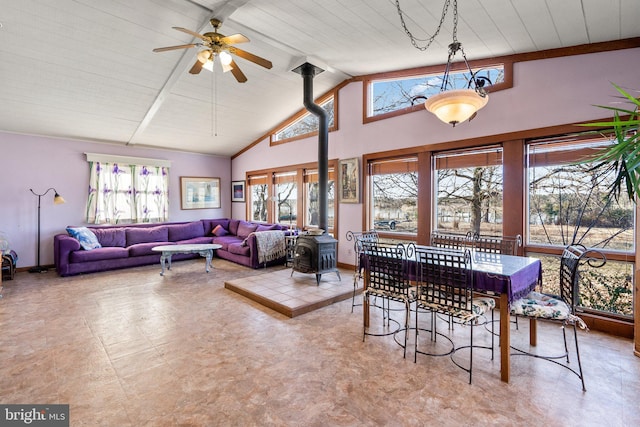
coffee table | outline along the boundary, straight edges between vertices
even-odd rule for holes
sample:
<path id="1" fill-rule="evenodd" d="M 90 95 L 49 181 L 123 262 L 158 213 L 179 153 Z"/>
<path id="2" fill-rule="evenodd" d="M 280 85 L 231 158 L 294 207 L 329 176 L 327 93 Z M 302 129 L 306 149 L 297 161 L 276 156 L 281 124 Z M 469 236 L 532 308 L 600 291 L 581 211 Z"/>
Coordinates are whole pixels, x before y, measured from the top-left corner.
<path id="1" fill-rule="evenodd" d="M 174 245 L 164 245 L 153 247 L 152 251 L 162 253 L 160 260 L 161 262 L 161 271 L 160 275 L 163 276 L 165 269 L 165 262 L 168 261 L 168 270 L 171 270 L 171 258 L 173 254 L 181 253 L 185 254 L 196 253 L 206 258 L 205 269 L 207 273 L 209 273 L 214 250 L 219 249 L 223 246 L 219 244 L 178 244 Z"/>

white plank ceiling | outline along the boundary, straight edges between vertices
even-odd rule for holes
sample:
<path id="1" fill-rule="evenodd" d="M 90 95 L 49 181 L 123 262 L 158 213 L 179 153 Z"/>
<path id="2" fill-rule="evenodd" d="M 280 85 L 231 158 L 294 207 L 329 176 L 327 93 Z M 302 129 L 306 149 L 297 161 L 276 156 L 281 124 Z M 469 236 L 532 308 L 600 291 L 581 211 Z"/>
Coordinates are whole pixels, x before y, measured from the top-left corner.
<path id="1" fill-rule="evenodd" d="M 352 76 L 444 63 L 451 38 L 452 20 L 449 15 L 440 34 L 429 50 L 422 52 L 412 47 L 400 24 L 394 0 L 63 0 L 2 0 L 0 14 L 0 131 L 182 150 L 228 156 L 238 152 L 302 107 L 302 78 L 290 70 L 302 56 L 314 57 L 331 68 L 314 79 L 314 95 L 319 95 Z M 640 36 L 640 0 L 459 0 L 459 36 L 469 59 L 475 59 L 629 38 Z M 200 33 L 212 30 L 207 21 L 212 17 L 223 19 L 222 34 L 244 33 L 251 41 L 239 47 L 274 62 L 270 71 L 240 58 L 235 60 L 249 79 L 241 85 L 228 73 L 203 71 L 198 75 L 188 74 L 198 49 L 153 53 L 153 48 L 194 42 L 190 35 L 171 29 L 177 25 Z M 407 24 L 416 37 L 427 39 L 437 26 L 444 0 L 401 0 Z"/>

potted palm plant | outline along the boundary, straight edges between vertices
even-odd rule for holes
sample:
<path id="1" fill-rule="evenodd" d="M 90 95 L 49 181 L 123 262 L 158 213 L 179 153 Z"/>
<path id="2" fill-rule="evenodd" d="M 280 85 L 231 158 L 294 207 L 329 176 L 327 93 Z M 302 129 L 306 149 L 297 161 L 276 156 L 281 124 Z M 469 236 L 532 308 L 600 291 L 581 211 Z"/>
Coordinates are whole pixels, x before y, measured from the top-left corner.
<path id="1" fill-rule="evenodd" d="M 596 122 L 581 124 L 581 126 L 604 128 L 613 132 L 616 143 L 586 161 L 598 163 L 594 168 L 610 168 L 616 170 L 616 177 L 609 194 L 617 200 L 622 192 L 623 188 L 631 201 L 636 202 L 636 197 L 640 192 L 640 137 L 638 131 L 640 120 L 640 98 L 636 98 L 617 85 L 613 84 L 616 89 L 630 104 L 629 108 L 605 106 L 599 105 L 598 107 L 613 111 L 615 115 L 611 121 Z"/>

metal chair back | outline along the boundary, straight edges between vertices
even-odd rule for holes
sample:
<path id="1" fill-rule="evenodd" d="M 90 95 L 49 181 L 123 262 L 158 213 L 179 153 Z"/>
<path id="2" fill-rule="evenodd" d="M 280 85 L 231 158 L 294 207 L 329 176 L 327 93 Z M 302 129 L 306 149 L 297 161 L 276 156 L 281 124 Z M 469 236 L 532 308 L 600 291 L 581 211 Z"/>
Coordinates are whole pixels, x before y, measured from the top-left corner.
<path id="1" fill-rule="evenodd" d="M 470 246 L 472 242 L 473 236 L 472 231 L 465 234 L 448 233 L 436 231 L 431 233 L 430 240 L 430 245 L 435 247 L 442 248 L 452 249 L 457 250 L 462 250 Z"/>
<path id="2" fill-rule="evenodd" d="M 565 248 L 562 254 L 559 277 L 560 293 L 559 297 L 563 301 L 570 307 L 572 314 L 575 314 L 575 307 L 579 305 L 580 299 L 579 285 L 580 283 L 580 271 L 579 267 L 584 264 L 589 264 L 591 267 L 598 268 L 602 267 L 606 262 L 606 257 L 601 251 L 578 244 L 574 244 Z"/>
<path id="3" fill-rule="evenodd" d="M 473 295 L 473 273 L 471 259 L 469 250 L 462 251 L 427 248 L 421 247 L 416 250 L 418 293 L 418 302 L 434 309 L 441 306 L 444 311 L 471 311 Z"/>
<path id="4" fill-rule="evenodd" d="M 364 269 L 368 280 L 368 288 L 371 290 L 381 291 L 389 297 L 393 299 L 400 297 L 408 297 L 411 284 L 408 272 L 409 266 L 409 248 L 401 244 L 396 245 L 367 242 L 363 242 L 363 254 L 366 258 Z"/>
<path id="5" fill-rule="evenodd" d="M 512 255 L 517 255 L 518 249 L 522 244 L 522 237 L 518 235 L 514 237 L 498 236 L 488 236 L 476 235 L 473 240 L 473 246 L 476 251 L 499 254 Z"/>

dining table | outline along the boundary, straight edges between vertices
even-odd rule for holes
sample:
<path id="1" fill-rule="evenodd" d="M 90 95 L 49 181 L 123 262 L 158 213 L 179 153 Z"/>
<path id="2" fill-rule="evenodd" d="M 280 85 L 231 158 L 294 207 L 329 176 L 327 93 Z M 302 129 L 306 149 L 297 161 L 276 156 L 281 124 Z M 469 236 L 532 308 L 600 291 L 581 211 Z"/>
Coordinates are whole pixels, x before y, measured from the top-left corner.
<path id="1" fill-rule="evenodd" d="M 537 286 L 542 283 L 542 267 L 540 259 L 532 257 L 500 254 L 470 250 L 473 270 L 473 291 L 493 296 L 499 300 L 500 317 L 499 321 L 500 360 L 501 380 L 509 383 L 510 375 L 510 305 L 516 300 L 525 296 Z M 416 264 L 411 262 L 411 257 L 415 262 L 415 251 L 408 250 L 409 266 L 407 273 L 413 281 L 416 276 Z M 536 346 L 536 323 L 533 318 L 530 322 L 530 344 Z M 364 326 L 369 326 L 369 307 L 365 298 L 363 305 Z M 426 246 L 414 245 L 417 249 L 424 248 L 430 250 L 441 250 L 441 248 Z M 365 279 L 364 288 L 368 286 L 367 280 Z M 363 266 L 366 270 L 367 263 L 363 262 Z"/>

